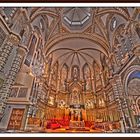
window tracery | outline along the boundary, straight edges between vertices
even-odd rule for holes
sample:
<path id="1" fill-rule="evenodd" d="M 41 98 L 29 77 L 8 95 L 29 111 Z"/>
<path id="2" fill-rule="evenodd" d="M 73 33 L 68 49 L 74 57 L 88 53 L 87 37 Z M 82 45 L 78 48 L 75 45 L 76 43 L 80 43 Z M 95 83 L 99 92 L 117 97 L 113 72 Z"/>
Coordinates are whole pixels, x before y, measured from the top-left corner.
<path id="1" fill-rule="evenodd" d="M 100 90 L 102 87 L 102 82 L 100 73 L 100 69 L 96 63 L 93 63 L 93 67 L 95 72 L 94 72 L 95 86 L 95 90 Z"/>
<path id="2" fill-rule="evenodd" d="M 109 65 L 110 67 L 109 63 L 109 59 L 108 61 L 107 56 L 106 58 L 104 54 L 101 54 L 102 70 L 104 81 L 105 84 L 108 84 L 110 75 L 110 72 Z"/>
<path id="3" fill-rule="evenodd" d="M 83 68 L 83 77 L 85 81 L 86 86 L 85 86 L 87 91 L 90 90 L 91 90 L 91 74 L 90 69 L 88 65 L 89 64 L 85 64 Z"/>
<path id="4" fill-rule="evenodd" d="M 65 64 L 64 64 L 61 71 L 61 83 L 60 81 L 61 85 L 60 83 L 60 89 L 64 91 L 66 90 L 66 84 L 68 76 L 68 66 Z"/>
<path id="5" fill-rule="evenodd" d="M 133 46 L 133 43 L 131 31 L 129 28 L 129 30 L 125 30 L 125 25 L 123 24 L 121 24 L 117 29 L 114 41 L 114 48 L 115 46 L 114 50 L 116 57 L 116 58 L 118 65 L 123 65 L 130 57 L 130 52 Z"/>
<path id="6" fill-rule="evenodd" d="M 114 30 L 117 26 L 117 20 L 115 16 L 111 19 L 110 28 L 110 30 L 113 31 L 114 31 Z"/>
<path id="7" fill-rule="evenodd" d="M 75 80 L 79 80 L 80 76 L 80 71 L 78 66 L 76 65 L 72 67 L 72 79 Z"/>
<path id="8" fill-rule="evenodd" d="M 40 19 L 39 25 L 42 31 L 43 33 L 45 29 L 45 27 L 43 19 Z"/>

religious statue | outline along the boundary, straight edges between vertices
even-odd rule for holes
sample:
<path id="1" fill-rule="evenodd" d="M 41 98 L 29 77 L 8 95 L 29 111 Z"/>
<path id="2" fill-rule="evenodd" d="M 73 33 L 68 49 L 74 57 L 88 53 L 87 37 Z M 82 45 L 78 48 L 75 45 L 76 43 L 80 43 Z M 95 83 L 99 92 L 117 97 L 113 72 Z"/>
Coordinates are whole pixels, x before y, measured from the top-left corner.
<path id="1" fill-rule="evenodd" d="M 74 70 L 73 74 L 74 78 L 77 78 L 78 74 L 78 71 L 76 67 L 74 67 L 74 68 L 73 72 Z"/>

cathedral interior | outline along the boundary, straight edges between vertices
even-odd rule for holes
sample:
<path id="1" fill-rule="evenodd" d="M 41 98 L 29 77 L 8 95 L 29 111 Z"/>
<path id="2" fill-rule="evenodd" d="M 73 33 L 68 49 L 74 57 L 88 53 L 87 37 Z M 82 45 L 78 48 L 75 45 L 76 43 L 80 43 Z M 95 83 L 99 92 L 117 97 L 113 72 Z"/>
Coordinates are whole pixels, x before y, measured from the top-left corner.
<path id="1" fill-rule="evenodd" d="M 48 7 L 1 7 L 0 10 L 0 133 L 11 132 L 45 133 L 60 132 L 106 133 L 135 133 L 140 132 L 140 8 L 136 7 Z"/>

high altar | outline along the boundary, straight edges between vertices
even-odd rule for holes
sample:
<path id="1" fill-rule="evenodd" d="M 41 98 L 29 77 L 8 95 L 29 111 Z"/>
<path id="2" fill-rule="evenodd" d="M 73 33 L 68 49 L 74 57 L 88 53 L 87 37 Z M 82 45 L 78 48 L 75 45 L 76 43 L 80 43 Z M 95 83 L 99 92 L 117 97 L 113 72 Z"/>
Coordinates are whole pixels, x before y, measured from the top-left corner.
<path id="1" fill-rule="evenodd" d="M 73 80 L 69 85 L 70 93 L 69 100 L 70 98 L 69 102 L 70 100 L 69 104 L 70 110 L 69 114 L 70 118 L 70 122 L 69 127 L 72 128 L 83 128 L 85 127 L 85 123 L 84 122 L 86 118 L 84 102 L 83 98 L 82 85 L 79 81 L 78 83 L 79 79 L 78 81 L 78 71 L 77 67 L 74 67 L 73 72 Z"/>

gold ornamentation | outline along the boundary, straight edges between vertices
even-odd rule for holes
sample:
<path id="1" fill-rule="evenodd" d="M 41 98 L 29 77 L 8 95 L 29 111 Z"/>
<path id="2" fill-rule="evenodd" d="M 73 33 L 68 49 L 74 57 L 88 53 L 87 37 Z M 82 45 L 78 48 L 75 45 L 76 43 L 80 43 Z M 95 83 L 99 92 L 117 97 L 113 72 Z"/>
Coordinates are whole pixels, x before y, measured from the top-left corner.
<path id="1" fill-rule="evenodd" d="M 18 45 L 20 40 L 19 40 L 17 36 L 13 34 L 10 34 L 9 38 L 8 39 L 9 42 L 16 46 Z"/>

